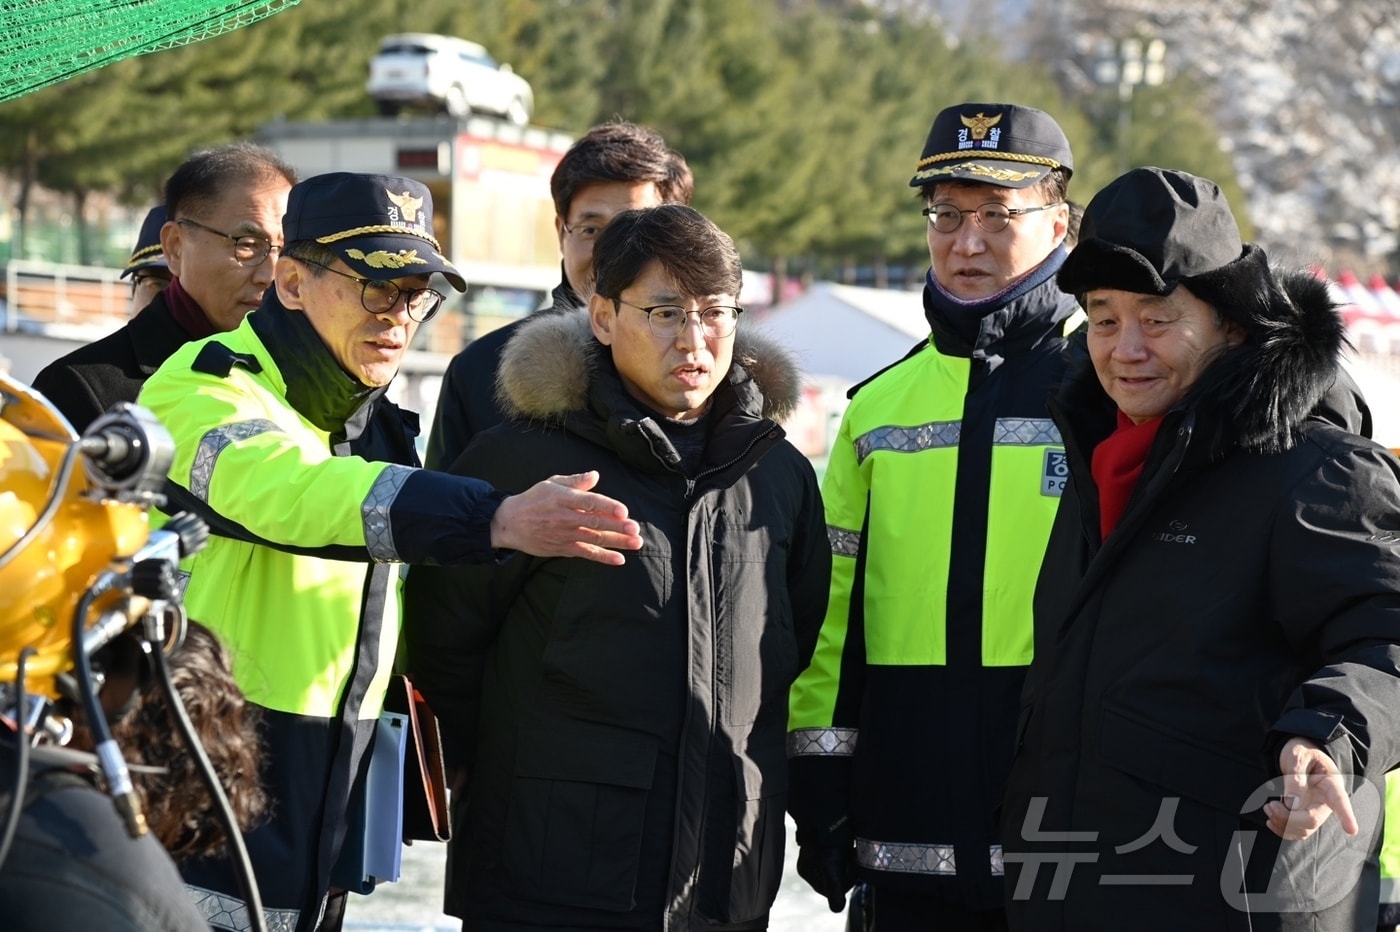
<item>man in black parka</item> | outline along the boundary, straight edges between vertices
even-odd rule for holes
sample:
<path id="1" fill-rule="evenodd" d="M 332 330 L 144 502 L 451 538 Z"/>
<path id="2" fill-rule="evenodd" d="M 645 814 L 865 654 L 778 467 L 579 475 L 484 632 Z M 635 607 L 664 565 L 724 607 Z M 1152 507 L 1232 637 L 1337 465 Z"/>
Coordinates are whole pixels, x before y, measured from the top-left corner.
<path id="1" fill-rule="evenodd" d="M 1080 242 L 1058 274 L 1059 287 L 1078 296 L 1088 313 L 1088 364 L 1072 372 L 1050 406 L 1066 442 L 1070 474 L 1036 589 L 1036 655 L 1028 676 L 1002 818 L 1010 926 L 1022 930 L 1352 930 L 1375 925 L 1380 786 L 1400 754 L 1400 467 L 1387 451 L 1338 425 L 1358 422 L 1339 365 L 1344 328 L 1323 284 L 1307 274 L 1274 272 L 1257 246 L 1244 244 L 1218 186 L 1182 172 L 1142 167 L 1113 181 L 1087 205 Z"/>
<path id="2" fill-rule="evenodd" d="M 519 556 L 492 570 L 413 568 L 407 581 L 405 631 L 409 668 L 450 736 L 467 752 L 465 803 L 456 799 L 448 894 L 467 931 L 493 932 L 528 929 L 763 930 L 782 875 L 786 778 L 785 733 L 788 688 L 812 654 L 827 598 L 830 553 L 814 471 L 776 424 L 794 406 L 801 381 L 789 356 L 738 323 L 739 258 L 731 240 L 691 207 L 666 205 L 617 215 L 599 236 L 594 262 L 598 286 L 587 311 L 541 317 L 522 326 L 504 352 L 499 383 L 513 420 L 479 436 L 455 465 L 510 491 L 572 463 L 601 471 L 600 490 L 625 502 L 642 529 L 643 548 L 620 567 L 586 568 Z"/>

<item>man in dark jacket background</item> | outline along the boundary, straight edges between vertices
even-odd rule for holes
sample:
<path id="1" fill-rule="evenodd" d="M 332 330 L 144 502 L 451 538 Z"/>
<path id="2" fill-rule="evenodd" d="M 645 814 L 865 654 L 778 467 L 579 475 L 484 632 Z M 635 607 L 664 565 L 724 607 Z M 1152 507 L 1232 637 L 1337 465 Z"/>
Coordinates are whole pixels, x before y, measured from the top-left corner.
<path id="1" fill-rule="evenodd" d="M 1066 443 L 1070 475 L 1035 593 L 1036 652 L 1028 679 L 1002 821 L 1011 928 L 1050 930 L 1265 929 L 1352 930 L 1375 926 L 1381 784 L 1400 756 L 1400 479 L 1391 454 L 1338 425 L 1357 421 L 1339 365 L 1344 327 L 1322 284 L 1306 273 L 1275 273 L 1258 246 L 1245 245 L 1218 186 L 1184 173 L 1144 167 L 1111 182 L 1087 207 L 1080 242 L 1058 274 L 1059 287 L 1079 296 L 1088 314 L 1088 364 L 1071 373 L 1051 406 Z"/>
<path id="2" fill-rule="evenodd" d="M 282 239 L 282 219 L 296 172 L 271 150 L 242 141 L 194 153 L 174 171 L 165 186 L 166 219 L 160 231 L 160 250 L 175 279 L 119 330 L 57 359 L 34 377 L 33 387 L 46 396 L 81 434 L 88 425 L 117 402 L 135 402 L 143 383 L 175 350 L 188 341 L 235 329 L 249 311 L 256 309 L 271 281 Z"/>
<path id="3" fill-rule="evenodd" d="M 739 326 L 740 262 L 731 240 L 691 207 L 665 205 L 616 215 L 598 239 L 594 264 L 598 284 L 587 309 L 537 318 L 522 325 L 503 355 L 499 386 L 514 419 L 479 436 L 454 466 L 511 491 L 565 466 L 600 470 L 599 491 L 625 501 L 642 527 L 643 549 L 619 568 L 584 568 L 580 562 L 516 557 L 494 570 L 413 568 L 406 587 L 405 635 L 409 668 L 450 736 L 467 752 L 466 790 L 454 800 L 448 906 L 474 932 L 530 929 L 763 930 L 782 875 L 786 774 L 784 740 L 788 688 L 811 654 L 826 602 L 830 557 L 814 471 L 777 426 L 799 397 L 800 378 L 787 354 Z"/>
<path id="4" fill-rule="evenodd" d="M 690 204 L 694 182 L 686 160 L 651 129 L 620 120 L 596 125 L 569 148 L 551 175 L 551 193 L 556 209 L 555 225 L 561 252 L 561 280 L 542 312 L 557 312 L 586 307 L 593 290 L 592 256 L 595 240 L 612 217 L 620 211 L 666 203 Z M 477 338 L 451 360 L 445 372 L 424 458 L 427 468 L 448 469 L 474 436 L 506 418 L 494 394 L 501 351 L 525 320 L 515 322 Z"/>

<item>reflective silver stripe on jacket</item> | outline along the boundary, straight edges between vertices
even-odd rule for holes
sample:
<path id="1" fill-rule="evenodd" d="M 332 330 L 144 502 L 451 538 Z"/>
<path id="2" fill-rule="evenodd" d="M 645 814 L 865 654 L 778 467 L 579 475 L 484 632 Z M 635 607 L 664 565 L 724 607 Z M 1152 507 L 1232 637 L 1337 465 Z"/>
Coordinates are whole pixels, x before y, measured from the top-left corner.
<path id="1" fill-rule="evenodd" d="M 827 532 L 830 546 L 833 556 L 844 556 L 853 558 L 857 556 L 860 537 L 859 532 L 837 527 L 832 525 L 827 525 Z"/>
<path id="2" fill-rule="evenodd" d="M 1047 418 L 1000 418 L 995 422 L 993 444 L 1034 446 L 1051 445 L 1062 445 L 1063 441 L 1059 430 L 1052 420 Z"/>
<path id="3" fill-rule="evenodd" d="M 935 448 L 956 447 L 960 440 L 961 423 L 957 421 L 941 421 L 910 427 L 888 426 L 875 428 L 855 439 L 855 445 L 858 461 L 862 462 L 874 452 L 881 450 L 902 453 L 913 453 Z"/>
<path id="4" fill-rule="evenodd" d="M 793 730 L 787 734 L 787 754 L 788 758 L 802 756 L 850 756 L 854 753 L 859 733 L 857 728 L 809 728 Z"/>
<path id="5" fill-rule="evenodd" d="M 1400 879 L 1383 876 L 1380 879 L 1380 896 L 1379 901 L 1383 904 L 1389 904 L 1400 903 Z"/>
<path id="6" fill-rule="evenodd" d="M 225 425 L 208 432 L 201 439 L 195 454 L 190 474 L 189 491 L 202 501 L 208 503 L 208 492 L 217 459 L 221 452 L 231 444 L 245 440 L 263 433 L 280 431 L 280 427 L 269 419 L 255 419 Z"/>
<path id="7" fill-rule="evenodd" d="M 856 838 L 857 862 L 868 869 L 900 873 L 952 876 L 957 874 L 953 845 L 925 845 L 879 842 L 861 838 Z M 1004 876 L 1004 861 L 1002 845 L 992 845 L 989 849 L 989 868 L 992 876 Z"/>
<path id="8" fill-rule="evenodd" d="M 202 917 L 214 928 L 236 932 L 243 932 L 252 928 L 245 903 L 240 899 L 190 884 L 185 884 L 186 889 Z M 268 932 L 295 932 L 300 916 L 299 910 L 280 910 L 264 909 L 264 917 Z"/>
<path id="9" fill-rule="evenodd" d="M 411 467 L 391 464 L 385 467 L 369 490 L 361 506 L 364 534 L 367 548 L 372 559 L 378 562 L 397 562 L 399 558 L 393 539 L 390 509 L 397 495 L 408 478 L 414 471 Z"/>

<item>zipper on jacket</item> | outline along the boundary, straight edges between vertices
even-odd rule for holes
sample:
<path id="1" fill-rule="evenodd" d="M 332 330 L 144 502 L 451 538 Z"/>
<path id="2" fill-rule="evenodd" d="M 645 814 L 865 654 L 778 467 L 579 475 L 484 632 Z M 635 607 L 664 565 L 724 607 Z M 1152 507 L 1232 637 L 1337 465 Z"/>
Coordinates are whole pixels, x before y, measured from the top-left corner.
<path id="1" fill-rule="evenodd" d="M 749 454 L 760 441 L 774 437 L 776 433 L 775 429 L 770 429 L 754 437 L 740 453 L 728 462 L 702 471 L 693 479 L 687 478 L 686 500 L 690 502 L 699 480 L 724 471 L 738 464 L 747 458 Z"/>

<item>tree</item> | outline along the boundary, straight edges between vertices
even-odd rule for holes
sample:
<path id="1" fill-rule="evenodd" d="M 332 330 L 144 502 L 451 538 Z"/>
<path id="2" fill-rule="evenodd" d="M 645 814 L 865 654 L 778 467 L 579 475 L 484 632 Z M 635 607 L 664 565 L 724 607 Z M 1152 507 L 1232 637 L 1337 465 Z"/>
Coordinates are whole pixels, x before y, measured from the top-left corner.
<path id="1" fill-rule="evenodd" d="M 27 210 L 29 185 L 45 184 L 81 200 L 94 190 L 110 191 L 131 203 L 150 203 L 170 171 L 194 149 L 252 136 L 263 122 L 371 116 L 376 109 L 363 90 L 367 67 L 382 35 L 410 31 L 444 32 L 477 40 L 532 81 L 536 98 L 535 122 L 579 134 L 598 122 L 619 117 L 655 127 L 688 158 L 696 177 L 696 205 L 734 236 L 750 263 L 783 268 L 789 263 L 850 276 L 857 265 L 924 267 L 925 234 L 909 179 L 935 113 L 963 100 L 1012 101 L 1046 109 L 1060 121 L 1076 154 L 1073 196 L 1083 202 L 1117 173 L 1115 97 L 1084 78 L 1082 50 L 1045 22 L 1026 44 L 1046 59 L 1010 62 L 999 35 L 954 36 L 922 0 L 873 4 L 844 0 L 438 0 L 340 0 L 336 3 L 303 3 L 262 22 L 195 45 L 135 58 L 0 106 L 0 169 L 21 180 L 20 212 Z M 1191 168 L 1239 191 L 1194 86 L 1178 78 L 1159 88 L 1139 88 L 1133 99 L 1131 156 L 1135 161 Z M 1077 5 L 1110 4 L 1115 0 L 1076 0 Z"/>

